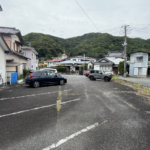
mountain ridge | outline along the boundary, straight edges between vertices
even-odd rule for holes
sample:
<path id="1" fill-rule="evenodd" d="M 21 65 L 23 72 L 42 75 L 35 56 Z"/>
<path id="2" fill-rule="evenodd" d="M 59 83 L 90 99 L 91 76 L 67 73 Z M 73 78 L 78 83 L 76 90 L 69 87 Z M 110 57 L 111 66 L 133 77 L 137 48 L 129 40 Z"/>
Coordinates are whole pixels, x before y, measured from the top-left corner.
<path id="1" fill-rule="evenodd" d="M 39 55 L 39 57 L 45 57 L 45 60 L 52 59 L 52 57 L 56 57 L 59 56 L 65 52 L 68 56 L 68 57 L 72 56 L 81 55 L 85 54 L 85 55 L 90 57 L 94 57 L 98 59 L 103 57 L 106 54 L 111 51 L 123 51 L 124 49 L 125 48 L 121 45 L 124 43 L 124 37 L 118 36 L 114 36 L 110 34 L 106 33 L 88 33 L 80 36 L 69 38 L 64 39 L 62 38 L 47 34 L 39 33 L 35 33 L 33 32 L 23 36 L 25 46 L 28 46 L 28 43 L 31 42 L 31 47 L 33 47 L 38 51 Z M 135 38 L 131 38 L 127 37 L 127 44 L 128 42 L 127 49 L 127 53 L 129 53 L 137 51 L 141 51 L 150 52 L 150 39 L 144 40 L 146 39 Z"/>

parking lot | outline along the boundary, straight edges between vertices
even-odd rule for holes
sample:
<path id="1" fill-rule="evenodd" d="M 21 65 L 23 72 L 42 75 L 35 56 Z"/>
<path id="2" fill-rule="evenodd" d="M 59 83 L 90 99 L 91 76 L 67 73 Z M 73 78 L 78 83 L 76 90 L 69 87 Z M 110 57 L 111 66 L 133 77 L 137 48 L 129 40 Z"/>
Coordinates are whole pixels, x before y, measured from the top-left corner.
<path id="1" fill-rule="evenodd" d="M 59 85 L 43 86 L 39 88 L 33 88 L 24 84 L 16 85 L 0 93 L 0 150 L 47 150 L 51 149 L 62 150 L 150 150 L 150 134 L 149 136 L 150 128 L 150 99 L 137 95 L 135 90 L 129 87 L 112 82 L 105 82 L 101 80 L 91 81 L 84 76 L 70 75 L 65 75 L 68 83 L 62 86 Z"/>

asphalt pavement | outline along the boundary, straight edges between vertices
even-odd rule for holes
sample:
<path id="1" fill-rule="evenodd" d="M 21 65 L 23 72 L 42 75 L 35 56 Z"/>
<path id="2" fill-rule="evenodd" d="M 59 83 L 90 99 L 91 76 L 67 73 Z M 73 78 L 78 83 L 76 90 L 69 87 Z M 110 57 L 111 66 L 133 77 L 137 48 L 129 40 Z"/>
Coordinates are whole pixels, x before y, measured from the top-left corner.
<path id="1" fill-rule="evenodd" d="M 52 149 L 59 150 L 150 150 L 150 100 L 149 98 L 138 95 L 135 90 L 127 86 L 112 82 L 105 82 L 101 80 L 91 81 L 87 78 L 83 76 L 71 75 L 64 75 L 68 80 L 68 84 L 61 86 L 57 85 L 43 86 L 39 88 L 32 88 L 24 84 L 16 85 L 0 93 L 0 150 L 48 150 Z"/>

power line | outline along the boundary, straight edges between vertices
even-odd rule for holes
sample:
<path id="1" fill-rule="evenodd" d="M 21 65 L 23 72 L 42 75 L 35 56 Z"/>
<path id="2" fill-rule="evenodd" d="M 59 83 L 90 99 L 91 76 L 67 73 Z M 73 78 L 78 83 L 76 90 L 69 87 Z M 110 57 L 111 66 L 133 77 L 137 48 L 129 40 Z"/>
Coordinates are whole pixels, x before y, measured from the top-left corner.
<path id="1" fill-rule="evenodd" d="M 85 14 L 94 26 L 98 31 L 99 33 L 100 31 L 99 30 L 94 23 L 87 14 L 81 6 L 77 1 L 78 0 L 75 0 L 76 2 Z"/>

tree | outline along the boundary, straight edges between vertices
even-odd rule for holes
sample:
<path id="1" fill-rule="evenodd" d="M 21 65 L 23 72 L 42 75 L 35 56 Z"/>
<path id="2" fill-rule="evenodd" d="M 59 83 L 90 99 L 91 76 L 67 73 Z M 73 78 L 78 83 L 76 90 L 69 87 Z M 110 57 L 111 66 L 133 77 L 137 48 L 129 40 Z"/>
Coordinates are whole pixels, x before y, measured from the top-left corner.
<path id="1" fill-rule="evenodd" d="M 42 65 L 45 67 L 47 67 L 47 64 Z"/>
<path id="2" fill-rule="evenodd" d="M 85 63 L 80 66 L 80 67 L 82 71 L 84 67 L 84 70 L 88 70 L 88 65 L 89 64 Z"/>
<path id="3" fill-rule="evenodd" d="M 62 55 L 59 51 L 58 57 L 61 57 Z"/>
<path id="4" fill-rule="evenodd" d="M 123 75 L 124 73 L 124 61 L 120 61 L 118 67 L 118 71 L 120 75 Z"/>

